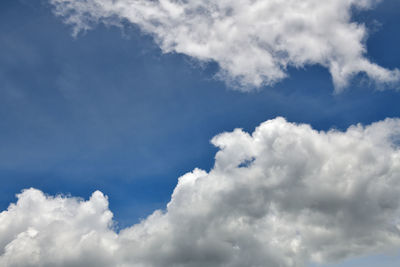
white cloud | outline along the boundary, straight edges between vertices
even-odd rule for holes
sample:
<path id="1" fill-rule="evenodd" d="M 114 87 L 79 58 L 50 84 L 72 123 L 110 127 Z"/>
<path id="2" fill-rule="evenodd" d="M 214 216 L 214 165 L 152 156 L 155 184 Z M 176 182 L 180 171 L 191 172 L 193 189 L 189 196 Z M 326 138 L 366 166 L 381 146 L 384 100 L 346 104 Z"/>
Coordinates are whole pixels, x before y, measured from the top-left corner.
<path id="1" fill-rule="evenodd" d="M 379 0 L 260 0 L 221 0 L 217 1 L 199 0 L 49 0 L 54 7 L 55 13 L 65 18 L 66 23 L 71 24 L 75 27 L 75 33 L 89 29 L 96 23 L 117 24 L 124 21 L 138 25 L 142 31 L 152 35 L 164 53 L 173 52 L 182 53 L 202 61 L 216 61 L 220 67 L 219 77 L 241 90 L 247 90 L 264 85 L 271 85 L 287 77 L 286 69 L 291 66 L 297 67 L 318 64 L 328 68 L 331 73 L 337 92 L 347 86 L 350 79 L 358 73 L 364 73 L 378 84 L 397 83 L 400 78 L 400 73 L 397 69 L 390 71 L 371 62 L 365 57 L 366 51 L 365 43 L 368 33 L 364 25 L 351 21 L 352 9 L 371 9 Z"/>
<path id="2" fill-rule="evenodd" d="M 113 229 L 112 215 L 108 208 L 107 198 L 97 190 L 88 201 L 70 197 L 60 196 L 50 197 L 35 189 L 28 189 L 18 195 L 18 201 L 0 214 L 0 266 L 142 266 L 150 267 L 173 266 L 227 266 L 232 267 L 255 266 L 279 266 L 284 267 L 305 266 L 309 261 L 324 262 L 340 260 L 348 257 L 383 251 L 387 249 L 400 248 L 400 148 L 400 119 L 389 119 L 364 127 L 360 125 L 353 126 L 344 132 L 337 131 L 319 132 L 304 124 L 287 123 L 282 117 L 262 123 L 251 135 L 240 130 L 221 134 L 212 139 L 212 143 L 219 148 L 213 169 L 208 172 L 197 169 L 180 177 L 166 210 L 155 212 L 140 223 L 116 233 Z"/>

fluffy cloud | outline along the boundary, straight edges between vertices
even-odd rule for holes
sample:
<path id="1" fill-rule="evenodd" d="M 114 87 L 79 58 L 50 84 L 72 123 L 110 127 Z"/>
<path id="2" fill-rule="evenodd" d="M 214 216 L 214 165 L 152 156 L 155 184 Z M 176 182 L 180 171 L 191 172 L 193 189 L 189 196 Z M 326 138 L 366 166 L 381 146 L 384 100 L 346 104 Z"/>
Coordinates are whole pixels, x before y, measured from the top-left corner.
<path id="1" fill-rule="evenodd" d="M 366 50 L 365 43 L 367 32 L 365 26 L 351 21 L 351 13 L 353 9 L 367 9 L 373 7 L 379 0 L 249 0 L 222 0 L 218 1 L 200 0 L 157 0 L 153 1 L 143 0 L 49 0 L 57 15 L 63 16 L 68 24 L 74 25 L 76 32 L 89 29 L 96 23 L 117 24 L 125 21 L 139 26 L 142 31 L 152 35 L 164 53 L 173 52 L 182 53 L 204 62 L 215 61 L 220 65 L 219 77 L 241 90 L 247 90 L 264 85 L 271 85 L 287 77 L 287 67 L 302 67 L 307 65 L 318 64 L 328 68 L 332 76 L 336 90 L 342 90 L 348 83 L 350 78 L 359 73 L 364 73 L 374 81 L 380 83 L 393 83 L 399 81 L 400 73 L 397 69 L 390 71 L 371 62 L 365 57 Z"/>
<path id="2" fill-rule="evenodd" d="M 251 135 L 239 129 L 229 133 L 222 133 L 211 140 L 219 148 L 214 167 L 208 172 L 197 169 L 180 177 L 166 210 L 158 210 L 140 223 L 116 233 L 113 229 L 112 213 L 108 210 L 108 199 L 100 192 L 95 192 L 88 201 L 71 197 L 62 196 L 50 197 L 35 189 L 24 190 L 18 197 L 18 201 L 0 214 L 0 266 L 138 266 L 142 267 L 175 266 L 195 267 L 206 266 L 278 266 L 285 267 L 304 266 L 309 262 L 329 262 L 353 256 L 383 251 L 387 249 L 400 248 L 400 119 L 389 119 L 364 127 L 360 125 L 353 126 L 344 132 L 337 131 L 319 132 L 304 124 L 287 123 L 282 117 L 261 124 Z"/>

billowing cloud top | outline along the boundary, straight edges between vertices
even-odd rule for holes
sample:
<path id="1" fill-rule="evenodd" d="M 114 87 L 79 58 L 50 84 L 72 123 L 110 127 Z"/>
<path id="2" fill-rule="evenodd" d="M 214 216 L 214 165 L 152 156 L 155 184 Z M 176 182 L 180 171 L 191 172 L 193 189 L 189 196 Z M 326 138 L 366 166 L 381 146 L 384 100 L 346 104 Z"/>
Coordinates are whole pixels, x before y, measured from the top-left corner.
<path id="1" fill-rule="evenodd" d="M 255 266 L 279 266 L 284 267 L 305 266 L 309 261 L 327 262 L 352 256 L 383 251 L 387 249 L 400 247 L 400 148 L 400 119 L 389 119 L 364 127 L 360 125 L 351 127 L 345 132 L 336 131 L 322 132 L 315 131 L 309 125 L 288 123 L 282 117 L 262 123 L 251 135 L 239 129 L 216 136 L 211 142 L 220 149 L 216 155 L 214 167 L 208 172 L 198 169 L 181 176 L 165 211 L 157 211 L 137 225 L 124 229 L 118 233 L 113 230 L 112 214 L 109 210 L 107 198 L 100 192 L 95 192 L 87 202 L 78 198 L 60 196 L 50 197 L 35 189 L 28 189 L 18 195 L 18 201 L 0 214 L 0 266 L 144 266 L 148 267 L 169 266 L 227 266 L 232 267 Z"/>
<path id="2" fill-rule="evenodd" d="M 370 62 L 365 56 L 366 50 L 364 42 L 368 33 L 364 26 L 351 21 L 351 9 L 369 9 L 379 0 L 221 0 L 217 1 L 199 0 L 50 0 L 56 14 L 64 17 L 67 23 L 74 25 L 76 32 L 88 29 L 95 23 L 118 23 L 125 21 L 139 26 L 141 30 L 153 36 L 163 52 L 175 52 L 182 53 L 202 61 L 216 61 L 220 67 L 219 77 L 241 90 L 247 90 L 264 85 L 271 85 L 287 76 L 286 70 L 288 66 L 301 67 L 311 64 L 318 64 L 328 68 L 332 76 L 336 90 L 340 91 L 347 85 L 351 77 L 359 73 L 364 73 L 374 81 L 380 83 L 392 83 L 400 81 L 400 73 L 397 69 L 391 71 Z"/>

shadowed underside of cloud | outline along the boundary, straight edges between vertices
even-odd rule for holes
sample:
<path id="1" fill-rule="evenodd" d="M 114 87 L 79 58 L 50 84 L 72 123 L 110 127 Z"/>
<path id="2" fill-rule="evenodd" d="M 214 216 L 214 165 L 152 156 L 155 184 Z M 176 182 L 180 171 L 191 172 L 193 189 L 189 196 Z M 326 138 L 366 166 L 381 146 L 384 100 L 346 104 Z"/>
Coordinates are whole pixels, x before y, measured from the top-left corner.
<path id="1" fill-rule="evenodd" d="M 151 267 L 172 266 L 227 266 L 231 267 L 256 266 L 278 266 L 285 267 L 304 266 L 311 262 L 330 262 L 354 256 L 400 248 L 399 214 L 400 202 L 400 119 L 389 119 L 364 127 L 360 125 L 353 126 L 344 132 L 337 131 L 319 132 L 304 124 L 287 123 L 282 117 L 261 124 L 251 135 L 239 129 L 213 137 L 212 143 L 218 147 L 214 167 L 208 172 L 196 169 L 180 178 L 165 211 L 158 210 L 138 224 L 117 232 L 113 230 L 112 214 L 108 207 L 107 197 L 97 190 L 87 202 L 78 198 L 63 196 L 46 196 L 40 190 L 28 189 L 18 195 L 18 201 L 0 214 L 0 266 L 147 266 Z"/>
<path id="2" fill-rule="evenodd" d="M 139 26 L 142 31 L 153 36 L 164 53 L 175 52 L 184 54 L 204 62 L 215 61 L 221 66 L 218 76 L 232 86 L 244 91 L 265 85 L 271 85 L 287 77 L 287 67 L 302 67 L 307 65 L 318 64 L 328 68 L 332 76 L 336 90 L 339 91 L 346 87 L 351 77 L 359 73 L 364 73 L 378 84 L 397 83 L 400 77 L 398 69 L 391 71 L 370 62 L 365 56 L 366 51 L 365 42 L 367 31 L 365 26 L 351 21 L 351 13 L 353 9 L 369 9 L 381 1 L 375 0 L 256 0 L 225 0 L 219 1 L 195 0 L 49 0 L 54 7 L 55 14 L 64 17 L 66 23 L 74 25 L 75 33 L 89 29 L 97 23 L 118 24 L 125 21 Z"/>

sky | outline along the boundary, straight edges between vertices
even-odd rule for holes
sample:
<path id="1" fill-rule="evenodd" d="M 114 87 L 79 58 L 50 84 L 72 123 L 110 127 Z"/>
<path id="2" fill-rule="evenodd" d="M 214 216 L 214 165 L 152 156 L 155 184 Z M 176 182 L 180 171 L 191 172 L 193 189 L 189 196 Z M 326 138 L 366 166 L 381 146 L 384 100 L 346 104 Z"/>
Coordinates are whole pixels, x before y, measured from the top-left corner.
<path id="1" fill-rule="evenodd" d="M 396 0 L 280 1 L 170 1 L 89 0 L 85 1 L 55 0 L 2 0 L 0 8 L 0 211 L 0 266 L 327 266 L 331 267 L 374 266 L 394 267 L 400 264 L 400 148 L 400 91 L 400 28 L 400 2 Z"/>

